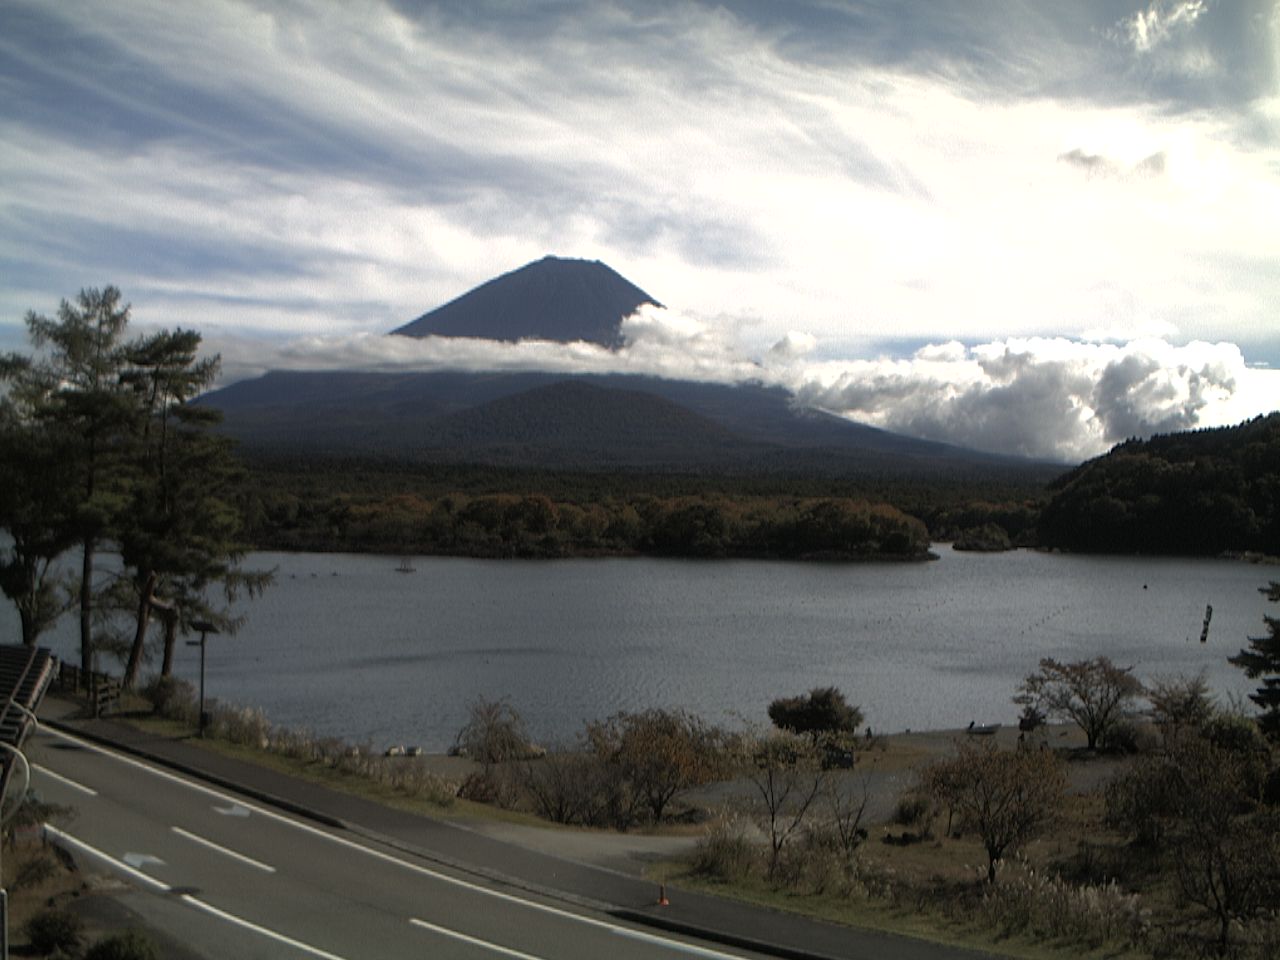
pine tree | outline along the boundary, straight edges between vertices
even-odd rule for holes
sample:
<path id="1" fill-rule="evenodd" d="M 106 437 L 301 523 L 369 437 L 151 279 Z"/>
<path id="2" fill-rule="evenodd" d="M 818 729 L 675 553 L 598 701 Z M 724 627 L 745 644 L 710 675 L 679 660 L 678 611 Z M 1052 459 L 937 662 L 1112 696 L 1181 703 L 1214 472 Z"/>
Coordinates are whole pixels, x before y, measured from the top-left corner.
<path id="1" fill-rule="evenodd" d="M 64 481 L 71 455 L 64 437 L 34 419 L 19 384 L 30 366 L 24 357 L 0 358 L 0 380 L 11 387 L 0 401 L 0 528 L 8 534 L 7 542 L 0 546 L 0 590 L 14 602 L 19 614 L 24 645 L 35 646 L 39 636 L 68 608 L 73 587 L 56 565 L 56 560 L 78 542 L 71 523 L 78 499 Z"/>
<path id="2" fill-rule="evenodd" d="M 1263 616 L 1268 634 L 1249 638 L 1249 647 L 1233 657 L 1229 658 L 1229 662 L 1243 670 L 1250 679 L 1262 678 L 1262 685 L 1250 697 L 1262 710 L 1259 725 L 1264 734 L 1273 741 L 1280 741 L 1280 617 Z M 1280 602 L 1280 582 L 1272 581 L 1268 587 L 1259 588 L 1259 592 L 1265 594 L 1271 602 Z"/>
<path id="3" fill-rule="evenodd" d="M 189 403 L 216 378 L 220 358 L 197 359 L 201 337 L 197 332 L 180 330 L 164 331 L 130 344 L 123 382 L 131 387 L 136 405 L 131 461 L 130 504 L 118 520 L 116 531 L 135 613 L 124 677 L 126 687 L 136 684 L 154 611 L 162 611 L 165 621 L 164 667 L 170 666 L 177 631 L 197 620 L 214 622 L 226 633 L 237 625 L 227 612 L 213 608 L 206 598 L 206 587 L 219 582 L 230 601 L 242 587 L 252 595 L 269 583 L 270 574 L 242 571 L 234 566 L 247 549 L 239 540 L 240 518 L 227 496 L 239 469 L 228 440 L 210 431 L 220 418 L 216 410 Z"/>
<path id="4" fill-rule="evenodd" d="M 25 320 L 33 346 L 47 349 L 47 356 L 27 366 L 19 387 L 31 404 L 34 418 L 43 422 L 70 446 L 67 471 L 60 479 L 79 499 L 69 524 L 82 548 L 79 596 L 82 670 L 92 669 L 95 560 L 97 548 L 123 503 L 118 471 L 119 455 L 130 414 L 130 400 L 123 390 L 120 375 L 124 359 L 122 339 L 129 319 L 130 306 L 122 303 L 119 289 L 110 287 L 82 290 L 74 303 L 62 300 L 56 320 L 29 311 Z"/>

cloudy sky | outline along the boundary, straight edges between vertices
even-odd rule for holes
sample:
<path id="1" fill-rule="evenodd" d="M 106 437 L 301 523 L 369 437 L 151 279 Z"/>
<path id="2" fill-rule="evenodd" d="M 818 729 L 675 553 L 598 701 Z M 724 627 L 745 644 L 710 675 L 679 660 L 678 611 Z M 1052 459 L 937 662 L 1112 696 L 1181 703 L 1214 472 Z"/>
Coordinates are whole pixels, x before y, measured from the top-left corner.
<path id="1" fill-rule="evenodd" d="M 420 2 L 3 0 L 0 16 L 0 349 L 22 349 L 25 311 L 51 312 L 81 288 L 117 284 L 132 303 L 134 326 L 195 326 L 224 358 L 225 382 L 273 367 L 621 369 L 728 380 L 747 376 L 787 385 L 802 401 L 896 430 L 996 450 L 1073 460 L 1132 435 L 1237 421 L 1280 406 L 1280 11 L 1263 0 L 795 0 L 791 2 Z M 408 341 L 383 334 L 488 279 L 549 253 L 602 260 L 668 306 L 627 322 L 628 345 L 615 356 L 584 346 Z"/>

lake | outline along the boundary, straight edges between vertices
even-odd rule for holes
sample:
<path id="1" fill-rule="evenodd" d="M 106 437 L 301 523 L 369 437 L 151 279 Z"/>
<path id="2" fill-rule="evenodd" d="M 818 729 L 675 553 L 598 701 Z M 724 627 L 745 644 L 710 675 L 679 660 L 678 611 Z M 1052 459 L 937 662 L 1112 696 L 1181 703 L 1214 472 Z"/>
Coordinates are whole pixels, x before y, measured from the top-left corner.
<path id="1" fill-rule="evenodd" d="M 1242 696 L 1257 686 L 1226 661 L 1278 611 L 1257 591 L 1280 571 L 1235 561 L 1066 556 L 1025 551 L 997 554 L 959 553 L 938 545 L 939 561 L 919 564 L 821 564 L 792 562 L 611 559 L 532 561 L 413 558 L 414 572 L 398 572 L 399 556 L 254 553 L 246 566 L 276 569 L 277 582 L 262 598 L 239 605 L 248 620 L 238 635 L 209 637 L 206 684 L 208 697 L 264 708 L 272 722 L 376 746 L 403 743 L 441 751 L 454 741 L 473 699 L 509 697 L 535 738 L 547 744 L 571 740 L 588 720 L 650 707 L 683 707 L 719 724 L 765 723 L 769 700 L 826 685 L 838 686 L 878 732 L 1016 721 L 1015 688 L 1045 655 L 1070 660 L 1105 654 L 1145 679 L 1204 671 L 1220 696 Z M 43 642 L 74 663 L 78 657 L 77 622 L 68 615 Z M 198 681 L 199 650 L 183 645 L 176 656 L 179 676 Z M 0 613 L 0 632 L 10 643 L 18 640 L 17 616 L 7 603 Z M 1207 644 L 1198 642 L 1206 603 L 1215 608 Z"/>

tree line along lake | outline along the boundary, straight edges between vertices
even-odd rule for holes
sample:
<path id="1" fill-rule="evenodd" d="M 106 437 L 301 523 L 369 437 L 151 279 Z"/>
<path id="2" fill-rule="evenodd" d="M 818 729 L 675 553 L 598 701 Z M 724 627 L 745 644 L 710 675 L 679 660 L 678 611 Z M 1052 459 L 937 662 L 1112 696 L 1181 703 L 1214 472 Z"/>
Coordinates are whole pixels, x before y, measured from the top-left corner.
<path id="1" fill-rule="evenodd" d="M 1225 660 L 1263 631 L 1268 602 L 1259 591 L 1280 569 L 1230 560 L 1106 557 L 1031 552 L 961 553 L 941 544 L 936 562 L 914 564 L 586 559 L 536 561 L 412 557 L 407 571 L 401 557 L 353 554 L 255 553 L 246 558 L 245 567 L 276 570 L 276 581 L 261 598 L 237 604 L 247 621 L 237 635 L 209 637 L 206 683 L 209 698 L 264 709 L 273 723 L 379 747 L 404 743 L 439 752 L 451 744 L 474 698 L 507 699 L 525 719 L 532 737 L 546 744 L 571 742 L 586 721 L 651 707 L 685 708 L 712 722 L 735 726 L 767 722 L 765 706 L 776 697 L 834 684 L 863 709 L 874 731 L 938 729 L 1016 720 L 1015 688 L 1044 656 L 1070 660 L 1106 655 L 1144 680 L 1203 672 L 1220 699 L 1241 698 L 1257 686 Z M 78 659 L 77 621 L 68 614 L 41 640 L 62 658 Z M 174 672 L 198 683 L 199 650 L 185 645 L 178 649 Z M 7 639 L 17 640 L 17 616 L 6 606 L 0 624 Z M 1199 642 L 1206 605 L 1214 607 L 1207 642 Z"/>

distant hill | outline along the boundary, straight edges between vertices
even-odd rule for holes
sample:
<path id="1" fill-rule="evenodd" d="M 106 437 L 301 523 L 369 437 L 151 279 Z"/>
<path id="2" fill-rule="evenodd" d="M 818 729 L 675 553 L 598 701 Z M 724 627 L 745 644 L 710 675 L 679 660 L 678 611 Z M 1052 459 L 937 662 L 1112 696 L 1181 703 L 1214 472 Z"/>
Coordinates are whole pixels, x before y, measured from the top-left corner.
<path id="1" fill-rule="evenodd" d="M 1052 485 L 1052 498 L 1043 510 L 1038 524 L 1040 544 L 1083 552 L 1215 555 L 1225 552 L 1254 551 L 1280 556 L 1280 412 L 1232 427 L 1162 435 L 1143 441 L 1131 440 L 1065 474 Z"/>
<path id="2" fill-rule="evenodd" d="M 273 371 L 257 379 L 237 383 L 207 395 L 200 401 L 223 410 L 223 431 L 239 440 L 246 453 L 322 456 L 370 456 L 418 463 L 493 464 L 521 467 L 669 470 L 676 469 L 946 477 L 969 479 L 1017 474 L 1019 478 L 1046 481 L 1061 472 L 1062 467 L 990 455 L 940 443 L 909 438 L 819 412 L 795 407 L 788 392 L 755 384 L 720 385 L 623 375 L 566 376 L 546 373 L 382 373 Z"/>
<path id="3" fill-rule="evenodd" d="M 601 262 L 549 256 L 491 280 L 391 332 L 395 334 L 416 337 L 434 336 L 469 337 L 503 341 L 542 339 L 561 342 L 587 341 L 613 349 L 622 344 L 620 321 L 644 304 L 660 305 L 655 299 Z"/>

